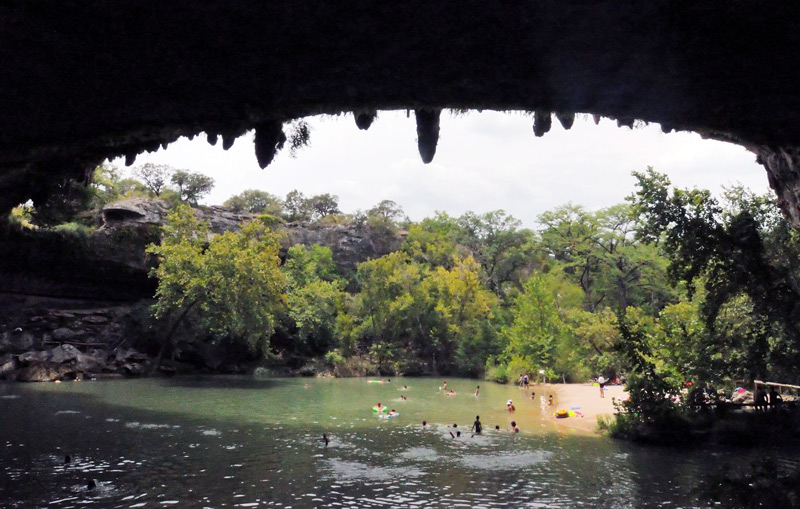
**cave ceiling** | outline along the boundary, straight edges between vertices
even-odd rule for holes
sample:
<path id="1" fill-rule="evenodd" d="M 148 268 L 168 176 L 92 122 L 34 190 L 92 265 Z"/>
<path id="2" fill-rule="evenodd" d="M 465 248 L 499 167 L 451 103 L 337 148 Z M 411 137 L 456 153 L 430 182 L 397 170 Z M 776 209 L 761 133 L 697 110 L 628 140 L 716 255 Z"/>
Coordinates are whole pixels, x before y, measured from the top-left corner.
<path id="1" fill-rule="evenodd" d="M 284 139 L 282 124 L 289 120 L 317 114 L 352 113 L 359 128 L 368 128 L 377 111 L 403 109 L 416 115 L 420 154 L 425 163 L 434 158 L 441 108 L 532 111 L 532 136 L 545 134 L 553 120 L 569 126 L 576 112 L 612 118 L 624 126 L 639 120 L 659 123 L 665 131 L 684 130 L 746 146 L 765 167 L 781 207 L 796 227 L 800 227 L 800 4 L 793 2 L 741 1 L 630 1 L 534 0 L 514 2 L 333 0 L 255 1 L 172 0 L 104 1 L 7 0 L 0 7 L 0 210 L 46 194 L 47 183 L 64 178 L 85 178 L 89 170 L 107 158 L 124 155 L 130 164 L 140 152 L 157 150 L 182 136 L 202 135 L 228 146 L 248 130 L 255 130 L 255 152 L 261 166 L 267 165 Z"/>

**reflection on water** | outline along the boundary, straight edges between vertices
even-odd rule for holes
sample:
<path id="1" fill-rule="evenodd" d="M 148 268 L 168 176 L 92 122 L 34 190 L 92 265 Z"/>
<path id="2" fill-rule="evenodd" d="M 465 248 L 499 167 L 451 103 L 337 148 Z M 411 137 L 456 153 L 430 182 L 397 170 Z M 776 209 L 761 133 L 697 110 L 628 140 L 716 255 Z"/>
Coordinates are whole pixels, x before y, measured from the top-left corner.
<path id="1" fill-rule="evenodd" d="M 528 406 L 517 388 L 467 380 L 450 380 L 447 386 L 461 389 L 457 397 L 443 397 L 437 388 L 441 380 L 407 379 L 388 384 L 368 384 L 363 380 L 311 380 L 307 390 L 302 379 L 257 381 L 244 378 L 157 379 L 63 384 L 0 384 L 0 507 L 314 507 L 592 507 L 695 506 L 691 491 L 701 474 L 725 462 L 745 464 L 764 451 L 703 450 L 694 452 L 642 447 L 595 437 L 576 436 L 553 427 L 552 419 L 532 400 Z M 378 401 L 401 412 L 397 419 L 378 419 L 370 410 Z M 472 435 L 467 429 L 478 413 L 486 429 L 482 435 Z M 493 425 L 506 429 L 510 419 L 518 420 L 524 433 L 496 432 Z M 503 406 L 510 397 L 520 400 L 516 414 L 510 416 Z M 401 383 L 409 385 L 407 402 L 399 398 Z M 796 462 L 791 452 L 781 453 L 780 462 Z M 481 383 L 481 396 L 473 397 L 470 388 Z M 332 439 L 327 448 L 321 438 L 323 431 Z M 460 437 L 450 436 L 454 428 L 463 431 Z M 423 418 L 434 425 L 422 430 Z"/>

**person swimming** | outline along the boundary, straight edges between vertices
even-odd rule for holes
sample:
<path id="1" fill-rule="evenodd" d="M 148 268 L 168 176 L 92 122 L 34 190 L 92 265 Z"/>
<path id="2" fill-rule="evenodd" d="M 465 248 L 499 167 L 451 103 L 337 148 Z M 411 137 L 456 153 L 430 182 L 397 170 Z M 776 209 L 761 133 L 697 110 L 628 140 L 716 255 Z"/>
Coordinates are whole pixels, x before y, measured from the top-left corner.
<path id="1" fill-rule="evenodd" d="M 476 434 L 481 434 L 482 430 L 482 422 L 481 424 L 480 419 L 479 415 L 477 415 L 475 420 L 471 429 L 472 431 L 473 429 Z"/>
<path id="2" fill-rule="evenodd" d="M 456 394 L 455 390 L 451 389 L 445 394 L 448 396 L 452 396 L 456 395 Z"/>
<path id="3" fill-rule="evenodd" d="M 520 432 L 520 428 L 517 425 L 516 421 L 511 421 L 511 425 L 512 431 L 516 433 Z"/>
<path id="4" fill-rule="evenodd" d="M 422 423 L 422 427 L 423 429 L 428 428 L 430 427 L 430 423 L 429 425 L 426 420 L 423 420 Z"/>

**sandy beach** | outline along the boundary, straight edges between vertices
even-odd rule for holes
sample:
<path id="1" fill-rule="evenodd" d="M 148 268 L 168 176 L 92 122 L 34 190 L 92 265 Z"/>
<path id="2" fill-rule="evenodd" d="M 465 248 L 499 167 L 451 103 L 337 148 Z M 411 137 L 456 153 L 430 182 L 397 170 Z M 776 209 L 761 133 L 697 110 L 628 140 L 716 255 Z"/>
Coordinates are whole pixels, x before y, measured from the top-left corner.
<path id="1" fill-rule="evenodd" d="M 544 391 L 555 394 L 553 411 L 560 409 L 569 409 L 574 406 L 581 407 L 574 410 L 577 415 L 562 419 L 555 419 L 556 424 L 560 427 L 569 428 L 590 433 L 597 431 L 597 417 L 601 415 L 610 415 L 614 413 L 613 399 L 627 399 L 627 393 L 622 386 L 607 386 L 604 399 L 600 397 L 600 387 L 588 384 L 537 384 L 537 392 Z"/>

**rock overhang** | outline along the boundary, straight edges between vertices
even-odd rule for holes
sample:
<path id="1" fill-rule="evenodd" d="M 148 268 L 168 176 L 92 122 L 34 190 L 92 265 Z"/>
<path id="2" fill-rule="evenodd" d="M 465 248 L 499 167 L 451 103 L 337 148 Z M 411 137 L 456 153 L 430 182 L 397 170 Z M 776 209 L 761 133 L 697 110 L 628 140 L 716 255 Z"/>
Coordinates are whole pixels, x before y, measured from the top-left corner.
<path id="1" fill-rule="evenodd" d="M 227 147 L 248 130 L 255 130 L 255 152 L 260 164 L 267 165 L 285 140 L 283 122 L 311 115 L 353 112 L 358 128 L 368 128 L 380 109 L 409 109 L 416 113 L 421 158 L 428 163 L 435 155 L 441 108 L 532 111 L 534 134 L 545 135 L 554 115 L 567 127 L 576 111 L 606 116 L 628 126 L 636 119 L 660 123 L 665 130 L 690 130 L 712 138 L 739 143 L 754 152 L 766 169 L 783 209 L 796 227 L 800 226 L 800 176 L 797 153 L 800 146 L 800 32 L 795 29 L 800 7 L 788 2 L 655 0 L 651 2 L 558 0 L 492 4 L 470 0 L 429 2 L 315 1 L 276 2 L 192 0 L 120 2 L 93 0 L 54 3 L 44 0 L 26 0 L 0 4 L 0 68 L 7 70 L 0 87 L 0 206 L 5 210 L 25 199 L 44 197 L 49 179 L 82 178 L 103 159 L 123 155 L 132 163 L 138 153 L 163 147 L 179 137 L 203 134 Z"/>

